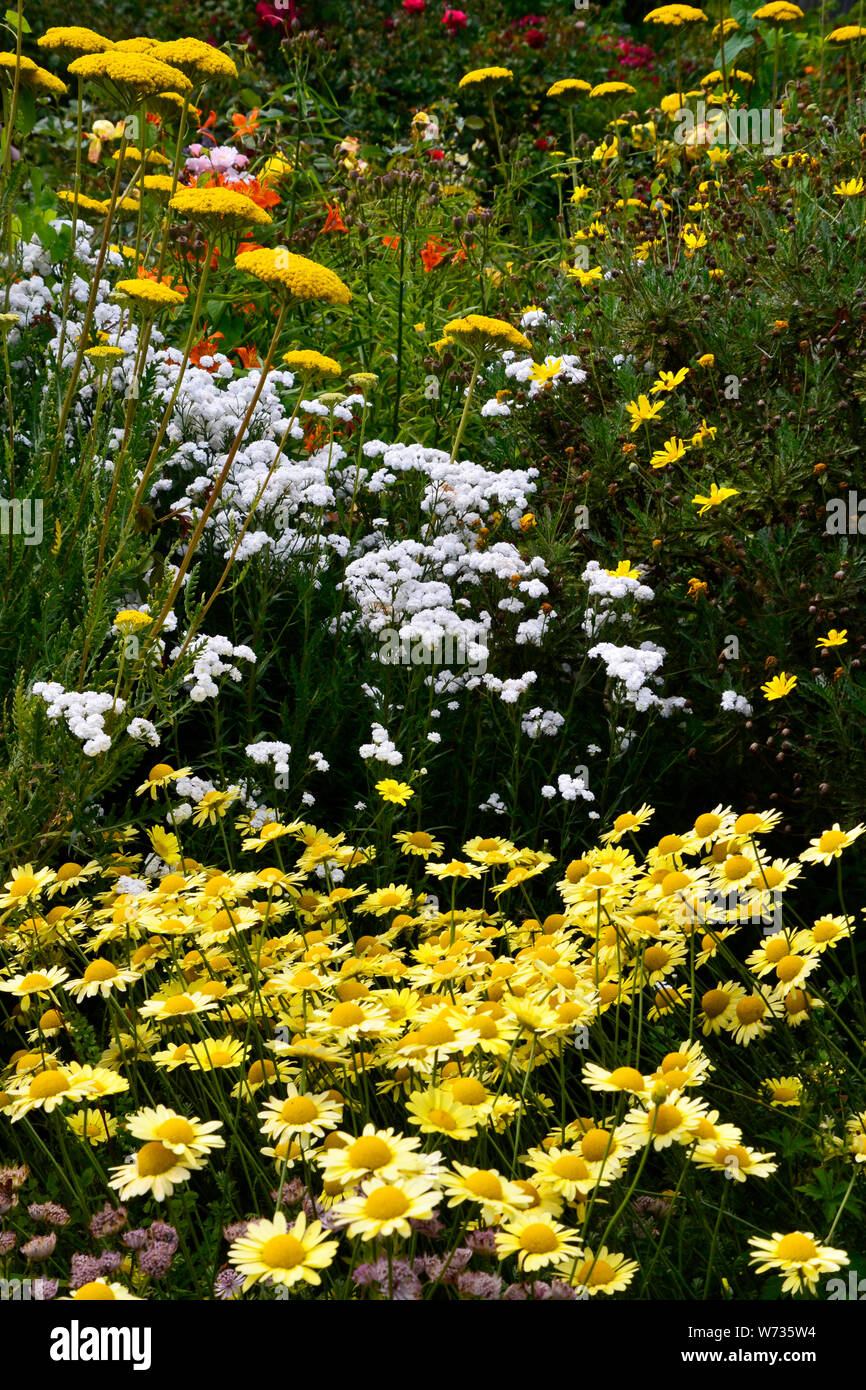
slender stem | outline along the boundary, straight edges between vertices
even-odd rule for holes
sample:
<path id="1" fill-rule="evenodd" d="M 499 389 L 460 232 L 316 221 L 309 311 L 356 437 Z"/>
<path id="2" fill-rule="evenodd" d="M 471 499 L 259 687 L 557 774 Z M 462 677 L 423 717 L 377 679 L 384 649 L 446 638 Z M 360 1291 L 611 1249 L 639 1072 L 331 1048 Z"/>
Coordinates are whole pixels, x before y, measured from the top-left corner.
<path id="1" fill-rule="evenodd" d="M 461 417 L 453 444 L 449 462 L 449 468 L 453 465 L 467 424 L 475 385 L 480 368 L 481 360 L 481 355 L 479 351 L 476 355 Z"/>

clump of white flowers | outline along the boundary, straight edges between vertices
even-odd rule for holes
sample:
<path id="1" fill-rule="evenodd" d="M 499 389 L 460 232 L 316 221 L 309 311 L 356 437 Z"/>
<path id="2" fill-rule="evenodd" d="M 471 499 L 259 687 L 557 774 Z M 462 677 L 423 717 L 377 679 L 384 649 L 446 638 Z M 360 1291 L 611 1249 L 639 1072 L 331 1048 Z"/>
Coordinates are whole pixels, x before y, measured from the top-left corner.
<path id="1" fill-rule="evenodd" d="M 53 721 L 63 718 L 70 732 L 83 743 L 82 751 L 86 757 L 94 757 L 107 751 L 111 746 L 111 737 L 105 732 L 104 719 L 109 712 L 120 713 L 125 709 L 125 701 L 105 692 L 66 692 L 59 682 L 35 682 L 31 690 L 47 704 L 47 717 Z"/>

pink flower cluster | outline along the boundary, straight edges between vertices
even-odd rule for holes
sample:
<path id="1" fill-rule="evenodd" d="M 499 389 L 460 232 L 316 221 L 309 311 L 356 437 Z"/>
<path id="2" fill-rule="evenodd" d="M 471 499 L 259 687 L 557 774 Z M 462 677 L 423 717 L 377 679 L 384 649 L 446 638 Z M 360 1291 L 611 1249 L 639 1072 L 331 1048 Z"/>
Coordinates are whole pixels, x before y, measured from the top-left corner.
<path id="1" fill-rule="evenodd" d="M 197 143 L 188 146 L 188 157 L 185 162 L 185 171 L 197 177 L 202 174 L 215 173 L 222 174 L 228 182 L 237 182 L 241 177 L 241 173 L 249 163 L 249 156 L 232 147 L 226 146 L 218 146 L 208 149 Z"/>

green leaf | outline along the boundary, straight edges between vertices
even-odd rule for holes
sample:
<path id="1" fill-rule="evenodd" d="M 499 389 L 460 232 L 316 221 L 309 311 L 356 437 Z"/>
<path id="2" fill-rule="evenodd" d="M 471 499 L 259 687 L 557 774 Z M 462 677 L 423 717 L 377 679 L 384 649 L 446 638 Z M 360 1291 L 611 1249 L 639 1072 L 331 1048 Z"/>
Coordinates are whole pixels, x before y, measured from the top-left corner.
<path id="1" fill-rule="evenodd" d="M 480 130 L 485 128 L 485 121 L 480 117 L 476 115 L 470 115 L 465 118 L 464 123 L 467 128 L 474 130 Z"/>
<path id="2" fill-rule="evenodd" d="M 753 46 L 753 40 L 751 34 L 735 34 L 725 45 L 725 66 L 728 73 L 740 54 Z M 713 59 L 712 70 L 722 70 L 722 56 L 720 48 Z"/>
<path id="3" fill-rule="evenodd" d="M 18 28 L 18 15 L 16 10 L 7 10 L 4 17 L 7 23 L 9 23 L 16 32 Z M 22 15 L 21 22 L 21 30 L 23 34 L 31 34 L 31 28 L 26 19 Z"/>

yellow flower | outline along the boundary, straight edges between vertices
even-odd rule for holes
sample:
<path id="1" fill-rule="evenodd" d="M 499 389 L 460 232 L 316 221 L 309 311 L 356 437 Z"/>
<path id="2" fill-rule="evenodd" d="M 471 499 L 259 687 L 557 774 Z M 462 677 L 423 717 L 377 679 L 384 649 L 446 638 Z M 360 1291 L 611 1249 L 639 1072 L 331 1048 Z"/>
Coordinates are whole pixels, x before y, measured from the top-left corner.
<path id="1" fill-rule="evenodd" d="M 88 28 L 77 26 L 56 26 L 48 29 L 37 41 L 38 46 L 60 53 L 65 56 L 73 55 L 78 56 L 86 54 L 103 52 L 113 47 L 112 41 L 105 38 Z"/>
<path id="2" fill-rule="evenodd" d="M 686 449 L 682 439 L 676 437 L 672 437 L 665 442 L 662 448 L 653 452 L 650 462 L 654 469 L 662 468 L 684 456 Z"/>
<path id="3" fill-rule="evenodd" d="M 769 1270 L 777 1270 L 785 1274 L 782 1292 L 798 1292 L 805 1286 L 809 1292 L 815 1292 L 819 1277 L 824 1274 L 836 1271 L 850 1262 L 846 1252 L 817 1244 L 811 1232 L 794 1231 L 787 1234 L 775 1232 L 771 1238 L 748 1237 L 748 1242 L 755 1252 L 750 1257 L 750 1263 L 756 1265 L 756 1273 L 763 1273 Z"/>
<path id="4" fill-rule="evenodd" d="M 836 43 L 840 44 L 852 42 L 866 36 L 866 28 L 858 25 L 847 25 L 836 29 L 826 36 L 825 43 Z"/>
<path id="5" fill-rule="evenodd" d="M 603 280 L 603 273 L 601 267 L 594 267 L 589 270 L 584 270 L 578 266 L 573 267 L 569 267 L 566 273 L 569 277 L 577 279 L 582 287 Z"/>
<path id="6" fill-rule="evenodd" d="M 729 488 L 719 488 L 715 482 L 711 484 L 709 496 L 698 494 L 693 497 L 692 502 L 699 507 L 699 516 L 703 516 L 707 511 L 720 505 L 731 496 L 739 495 L 740 490 Z"/>
<path id="7" fill-rule="evenodd" d="M 330 1239 L 318 1220 L 307 1225 L 307 1216 L 302 1211 L 290 1227 L 283 1212 L 278 1211 L 272 1220 L 264 1218 L 250 1223 L 243 1236 L 238 1237 L 229 1248 L 228 1263 L 245 1276 L 243 1292 L 263 1281 L 269 1286 L 289 1287 L 301 1283 L 317 1286 L 321 1284 L 320 1271 L 331 1265 L 338 1249 L 339 1241 Z"/>
<path id="8" fill-rule="evenodd" d="M 664 402 L 651 403 L 646 395 L 639 395 L 637 401 L 627 402 L 626 408 L 632 420 L 631 433 L 640 428 L 641 423 L 653 419 L 660 414 L 664 407 Z"/>
<path id="9" fill-rule="evenodd" d="M 170 91 L 185 95 L 191 90 L 192 84 L 182 71 L 163 62 L 156 61 L 143 53 L 130 54 L 114 48 L 103 53 L 91 53 L 76 59 L 69 65 L 68 71 L 72 75 L 105 87 L 114 93 L 122 109 L 129 109 L 149 95 Z"/>
<path id="10" fill-rule="evenodd" d="M 184 302 L 184 296 L 157 281 L 143 279 L 139 280 L 121 280 L 115 286 L 115 291 L 134 303 L 147 314 L 155 314 L 166 308 L 172 308 Z"/>
<path id="11" fill-rule="evenodd" d="M 797 684 L 798 678 L 794 675 L 789 675 L 782 671 L 760 687 L 767 701 L 774 701 L 787 695 Z"/>
<path id="12" fill-rule="evenodd" d="M 177 40 L 157 43 L 148 50 L 149 56 L 177 68 L 197 85 L 207 81 L 238 78 L 237 66 L 231 58 L 213 46 L 195 38 L 187 37 Z"/>
<path id="13" fill-rule="evenodd" d="M 668 4 L 653 10 L 644 17 L 644 22 L 657 24 L 668 27 L 680 27 L 686 24 L 702 22 L 709 22 L 708 17 L 702 10 L 695 7 L 682 4 Z"/>
<path id="14" fill-rule="evenodd" d="M 207 225 L 211 224 L 221 229 L 232 229 L 247 225 L 269 225 L 272 221 L 271 216 L 248 197 L 229 188 L 180 188 L 170 200 L 169 207 L 183 215 L 185 219 Z"/>
<path id="15" fill-rule="evenodd" d="M 394 779 L 386 778 L 375 784 L 375 788 L 379 793 L 383 800 L 389 803 L 404 806 L 414 794 L 414 790 L 408 784 L 399 782 Z"/>
<path id="16" fill-rule="evenodd" d="M 836 195 L 848 197 L 862 194 L 866 186 L 862 177 L 857 176 L 834 185 L 833 191 Z"/>
<path id="17" fill-rule="evenodd" d="M 560 79 L 547 90 L 547 96 L 553 98 L 561 98 L 568 102 L 577 100 L 582 94 L 589 93 L 592 89 L 592 84 L 582 79 Z"/>
<path id="18" fill-rule="evenodd" d="M 543 384 L 551 382 L 558 374 L 562 365 L 562 358 L 550 359 L 542 363 L 534 363 L 530 371 L 530 380 Z"/>
<path id="19" fill-rule="evenodd" d="M 691 577 L 688 581 L 688 588 L 687 592 L 689 597 L 696 601 L 700 596 L 707 596 L 708 592 L 708 584 L 696 577 Z"/>
<path id="20" fill-rule="evenodd" d="M 757 10 L 753 12 L 753 18 L 775 25 L 779 25 L 804 18 L 804 13 L 798 5 L 792 3 L 788 0 L 770 0 L 770 2 L 762 6 Z"/>
<path id="21" fill-rule="evenodd" d="M 607 569 L 607 573 L 612 577 L 617 578 L 640 579 L 642 576 L 642 571 L 634 566 L 630 560 L 625 559 L 618 562 L 617 566 L 613 569 Z"/>
<path id="22" fill-rule="evenodd" d="M 506 347 L 531 351 L 531 345 L 526 337 L 506 321 L 475 314 L 470 314 L 451 321 L 444 326 L 443 333 L 447 339 L 455 340 L 478 352 L 487 351 L 500 351 Z"/>
<path id="23" fill-rule="evenodd" d="M 610 95 L 632 95 L 636 93 L 636 89 L 629 83 L 622 81 L 609 81 L 597 84 L 591 88 L 589 95 L 591 99 L 598 99 Z"/>
<path id="24" fill-rule="evenodd" d="M 571 1231 L 557 1222 L 546 1212 L 535 1209 L 521 1213 L 502 1225 L 496 1236 L 496 1252 L 501 1260 L 516 1255 L 520 1272 L 532 1273 L 549 1265 L 563 1265 L 566 1261 L 579 1259 L 581 1252 L 576 1231 Z"/>
<path id="25" fill-rule="evenodd" d="M 503 67 L 493 66 L 469 71 L 461 78 L 458 84 L 459 88 L 478 86 L 488 89 L 503 82 L 512 80 L 513 72 L 509 69 Z"/>
<path id="26" fill-rule="evenodd" d="M 275 290 L 284 292 L 288 297 L 304 302 L 318 300 L 337 305 L 348 305 L 352 297 L 348 288 L 333 271 L 304 257 L 291 253 L 282 247 L 275 249 L 262 249 L 243 252 L 235 257 L 235 267 L 252 275 Z"/>
<path id="27" fill-rule="evenodd" d="M 699 366 L 706 368 L 714 367 L 715 359 L 714 354 L 710 353 L 707 353 L 700 356 L 697 360 Z"/>
<path id="28" fill-rule="evenodd" d="M 340 364 L 333 358 L 313 350 L 294 350 L 282 354 L 282 361 L 288 366 L 306 375 L 341 376 L 343 370 Z"/>
<path id="29" fill-rule="evenodd" d="M 826 636 L 818 639 L 815 647 L 827 649 L 847 644 L 847 629 L 839 630 L 831 628 Z"/>
<path id="30" fill-rule="evenodd" d="M 660 371 L 659 376 L 650 389 L 650 394 L 657 394 L 674 390 L 683 381 L 690 371 L 689 367 L 683 367 L 675 373 Z"/>

